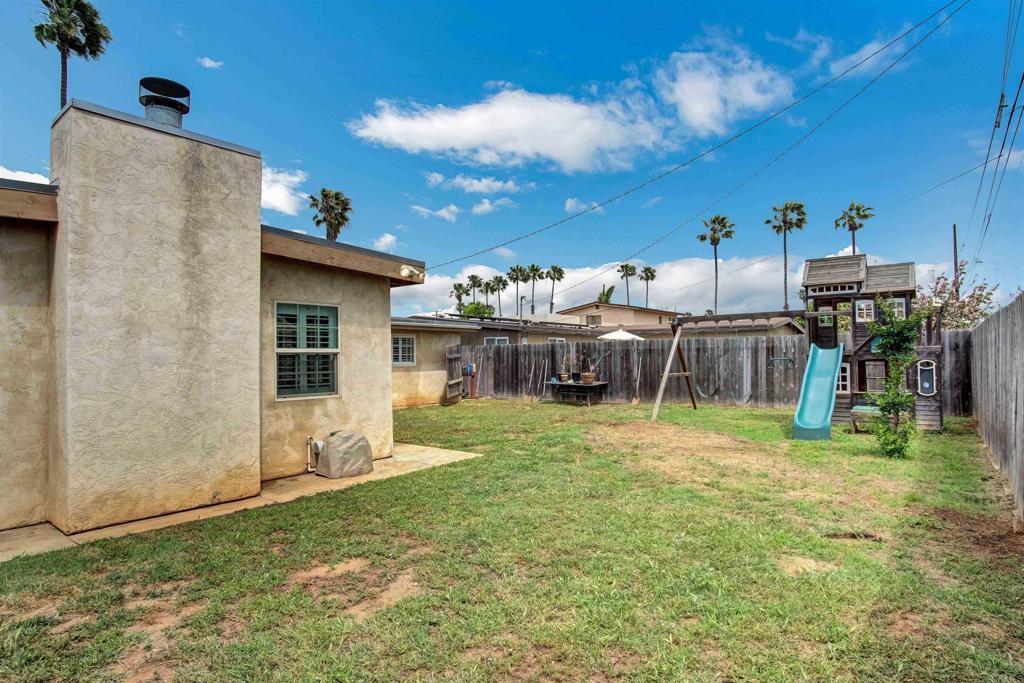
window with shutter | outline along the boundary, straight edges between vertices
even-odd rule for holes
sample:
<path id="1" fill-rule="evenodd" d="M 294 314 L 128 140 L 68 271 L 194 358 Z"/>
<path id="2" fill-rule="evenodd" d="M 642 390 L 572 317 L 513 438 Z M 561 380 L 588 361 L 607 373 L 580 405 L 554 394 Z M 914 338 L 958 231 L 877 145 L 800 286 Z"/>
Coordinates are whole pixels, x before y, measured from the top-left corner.
<path id="1" fill-rule="evenodd" d="M 275 303 L 276 385 L 278 398 L 288 398 L 335 395 L 339 392 L 337 373 L 337 359 L 339 351 L 339 312 L 337 306 L 290 303 Z"/>

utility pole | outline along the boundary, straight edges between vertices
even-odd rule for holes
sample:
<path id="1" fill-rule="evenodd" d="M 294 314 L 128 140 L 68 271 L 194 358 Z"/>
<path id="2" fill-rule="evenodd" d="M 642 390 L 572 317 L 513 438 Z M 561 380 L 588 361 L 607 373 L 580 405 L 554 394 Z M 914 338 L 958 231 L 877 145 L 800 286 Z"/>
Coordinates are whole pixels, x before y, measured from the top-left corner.
<path id="1" fill-rule="evenodd" d="M 952 284 L 953 288 L 954 298 L 958 300 L 960 292 L 959 271 L 957 232 L 957 227 L 955 223 L 953 225 L 953 266 L 954 268 Z"/>

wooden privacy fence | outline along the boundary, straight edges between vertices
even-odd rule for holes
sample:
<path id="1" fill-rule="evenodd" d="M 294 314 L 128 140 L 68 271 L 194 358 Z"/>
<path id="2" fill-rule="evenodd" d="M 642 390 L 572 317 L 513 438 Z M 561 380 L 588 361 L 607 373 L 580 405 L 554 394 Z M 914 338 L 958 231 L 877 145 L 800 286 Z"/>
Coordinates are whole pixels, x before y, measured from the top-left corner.
<path id="1" fill-rule="evenodd" d="M 990 450 L 999 469 L 1007 475 L 1015 498 L 1017 522 L 1024 522 L 1024 295 L 1020 295 L 1010 304 L 988 318 L 975 328 L 971 337 L 971 366 L 973 409 L 978 422 L 980 434 Z"/>
<path id="2" fill-rule="evenodd" d="M 545 382 L 558 373 L 567 354 L 587 357 L 597 364 L 598 379 L 609 382 L 604 399 L 611 402 L 629 402 L 636 396 L 642 401 L 653 403 L 672 341 L 666 340 L 477 346 L 462 346 L 462 365 L 472 361 L 478 370 L 470 388 L 475 397 L 516 398 L 529 396 L 551 398 Z M 681 344 L 693 377 L 698 402 L 771 407 L 793 406 L 797 403 L 807 355 L 807 343 L 804 335 L 683 339 Z M 680 378 L 669 379 L 664 400 L 668 402 L 689 402 L 685 382 Z"/>
<path id="3" fill-rule="evenodd" d="M 942 345 L 943 349 L 940 387 L 942 394 L 944 416 L 963 416 L 972 414 L 972 391 L 970 361 L 972 330 L 943 330 L 942 335 Z"/>

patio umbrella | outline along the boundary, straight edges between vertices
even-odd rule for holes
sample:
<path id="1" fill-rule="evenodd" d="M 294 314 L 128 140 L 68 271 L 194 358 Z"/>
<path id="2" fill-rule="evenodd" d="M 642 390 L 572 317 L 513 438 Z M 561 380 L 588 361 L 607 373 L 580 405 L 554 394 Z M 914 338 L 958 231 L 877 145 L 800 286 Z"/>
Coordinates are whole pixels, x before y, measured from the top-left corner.
<path id="1" fill-rule="evenodd" d="M 643 338 L 624 330 L 622 325 L 619 325 L 619 329 L 609 333 L 607 333 L 598 337 L 599 340 L 608 341 L 632 341 L 636 340 L 643 341 Z"/>

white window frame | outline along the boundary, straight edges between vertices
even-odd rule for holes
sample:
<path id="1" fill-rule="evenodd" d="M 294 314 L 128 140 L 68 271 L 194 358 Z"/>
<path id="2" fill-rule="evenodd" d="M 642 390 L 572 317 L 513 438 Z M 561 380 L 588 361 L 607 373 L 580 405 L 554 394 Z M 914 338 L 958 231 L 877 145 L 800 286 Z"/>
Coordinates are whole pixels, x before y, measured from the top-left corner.
<path id="1" fill-rule="evenodd" d="M 566 339 L 559 337 L 548 337 L 547 340 L 548 343 L 562 343 L 562 344 L 566 343 Z"/>
<path id="2" fill-rule="evenodd" d="M 484 336 L 484 345 L 509 345 L 509 336 Z"/>
<path id="3" fill-rule="evenodd" d="M 837 378 L 836 391 L 839 394 L 850 394 L 850 363 L 844 362 L 840 364 L 840 367 Z"/>
<path id="4" fill-rule="evenodd" d="M 897 318 L 905 321 L 907 313 L 906 308 L 907 299 L 900 297 L 887 298 L 885 303 L 890 309 L 897 313 Z"/>
<path id="5" fill-rule="evenodd" d="M 275 346 L 274 387 L 275 402 L 324 399 L 341 396 L 341 385 L 342 378 L 340 363 L 341 329 L 342 317 L 339 305 L 335 304 L 303 301 L 285 300 L 272 300 L 272 314 L 274 322 L 273 337 Z M 334 308 L 337 312 L 337 348 L 320 348 L 311 350 L 295 348 L 277 348 L 277 313 L 279 304 L 302 306 L 314 306 L 328 308 Z M 330 393 L 306 394 L 290 396 L 279 396 L 278 391 L 278 379 L 277 374 L 278 356 L 283 354 L 290 355 L 334 355 L 335 391 Z"/>
<path id="6" fill-rule="evenodd" d="M 417 338 L 413 335 L 392 335 L 392 363 L 394 367 L 412 367 L 417 365 Z M 412 361 L 395 360 L 395 343 L 399 342 L 398 355 L 400 359 L 402 355 L 401 340 L 407 340 L 411 342 L 412 356 Z"/>
<path id="7" fill-rule="evenodd" d="M 917 362 L 917 394 L 928 397 L 935 396 L 938 392 L 938 371 L 936 361 L 929 359 L 924 359 Z M 922 369 L 926 369 L 932 371 L 932 392 L 926 393 L 921 390 L 921 377 Z"/>
<path id="8" fill-rule="evenodd" d="M 828 327 L 832 327 L 834 323 L 834 315 L 818 316 L 818 322 L 819 326 Z M 818 308 L 818 313 L 834 313 L 834 310 L 832 306 L 823 306 Z"/>
<path id="9" fill-rule="evenodd" d="M 855 302 L 855 322 L 860 323 L 864 323 L 873 322 L 875 319 L 875 305 L 873 300 L 867 299 L 862 299 Z M 868 312 L 867 316 L 862 316 L 862 306 L 867 308 Z"/>
<path id="10" fill-rule="evenodd" d="M 602 314 L 586 314 L 586 326 L 597 327 L 601 326 L 602 322 Z"/>

